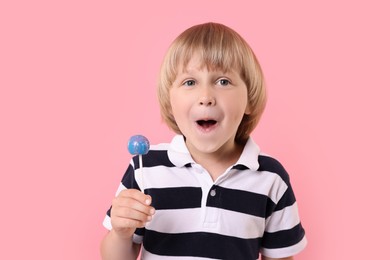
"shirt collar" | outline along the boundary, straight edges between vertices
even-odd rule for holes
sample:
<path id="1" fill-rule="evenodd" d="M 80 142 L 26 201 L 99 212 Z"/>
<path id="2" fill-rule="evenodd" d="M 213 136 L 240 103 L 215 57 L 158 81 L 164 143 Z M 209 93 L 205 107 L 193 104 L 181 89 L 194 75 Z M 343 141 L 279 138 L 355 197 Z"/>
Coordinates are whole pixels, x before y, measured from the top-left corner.
<path id="1" fill-rule="evenodd" d="M 171 162 L 177 167 L 182 167 L 190 165 L 195 162 L 192 157 L 185 143 L 184 137 L 181 135 L 176 135 L 172 140 L 168 149 L 168 156 Z M 260 154 L 260 150 L 258 146 L 250 136 L 247 142 L 240 157 L 235 165 L 236 166 L 243 166 L 253 171 L 257 171 L 259 167 L 258 156 Z"/>
<path id="2" fill-rule="evenodd" d="M 250 136 L 245 145 L 242 153 L 240 157 L 235 165 L 240 165 L 244 166 L 253 171 L 257 171 L 259 168 L 259 162 L 258 157 L 260 153 L 260 149 L 253 139 Z"/>

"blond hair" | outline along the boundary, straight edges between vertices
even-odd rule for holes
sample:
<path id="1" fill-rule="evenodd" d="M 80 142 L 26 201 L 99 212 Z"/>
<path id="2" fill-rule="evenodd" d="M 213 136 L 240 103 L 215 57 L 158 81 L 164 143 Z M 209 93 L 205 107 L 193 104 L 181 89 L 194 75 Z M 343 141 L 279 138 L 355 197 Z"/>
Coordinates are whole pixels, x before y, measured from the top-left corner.
<path id="1" fill-rule="evenodd" d="M 158 95 L 162 119 L 175 133 L 182 134 L 171 112 L 170 96 L 169 92 L 171 87 L 177 76 L 179 68 L 185 68 L 194 53 L 200 55 L 203 66 L 207 66 L 208 69 L 220 69 L 223 71 L 228 71 L 232 69 L 236 69 L 247 86 L 248 102 L 251 113 L 245 114 L 238 128 L 235 138 L 237 142 L 245 142 L 258 123 L 265 108 L 266 100 L 266 90 L 262 71 L 259 63 L 253 51 L 246 41 L 236 32 L 230 28 L 224 25 L 215 23 L 207 23 L 196 25 L 186 30 L 177 37 L 170 46 L 163 60 L 158 81 Z"/>

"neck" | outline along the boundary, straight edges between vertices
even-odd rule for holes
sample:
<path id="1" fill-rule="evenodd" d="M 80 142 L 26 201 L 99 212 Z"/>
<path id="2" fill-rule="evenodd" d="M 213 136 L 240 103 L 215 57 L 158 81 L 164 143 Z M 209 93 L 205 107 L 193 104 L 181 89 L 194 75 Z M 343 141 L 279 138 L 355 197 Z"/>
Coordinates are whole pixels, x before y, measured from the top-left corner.
<path id="1" fill-rule="evenodd" d="M 235 164 L 238 160 L 243 150 L 244 145 L 235 143 L 229 148 L 221 149 L 212 153 L 206 153 L 196 152 L 190 151 L 194 161 L 201 165 L 206 169 L 214 181 L 221 175 L 225 172 L 227 168 Z"/>

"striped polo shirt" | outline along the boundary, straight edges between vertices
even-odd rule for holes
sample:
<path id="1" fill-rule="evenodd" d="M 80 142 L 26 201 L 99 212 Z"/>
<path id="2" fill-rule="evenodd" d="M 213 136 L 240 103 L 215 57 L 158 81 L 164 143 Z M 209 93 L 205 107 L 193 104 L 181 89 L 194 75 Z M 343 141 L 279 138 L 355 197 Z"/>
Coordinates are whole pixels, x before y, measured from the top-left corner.
<path id="1" fill-rule="evenodd" d="M 259 259 L 259 253 L 272 258 L 280 258 L 295 255 L 306 246 L 305 232 L 300 221 L 297 205 L 287 172 L 277 160 L 262 153 L 254 141 L 250 137 L 237 163 L 228 168 L 215 182 L 205 169 L 193 160 L 185 144 L 183 136 L 177 134 L 170 143 L 152 146 L 148 154 L 143 156 L 143 167 L 141 176 L 139 166 L 139 156 L 134 156 L 121 182 L 117 194 L 124 189 L 141 189 L 152 197 L 152 205 L 156 210 L 154 217 L 144 228 L 136 230 L 132 240 L 136 243 L 142 243 L 142 259 L 202 259 Z M 108 229 L 112 229 L 109 209 L 103 224 Z"/>

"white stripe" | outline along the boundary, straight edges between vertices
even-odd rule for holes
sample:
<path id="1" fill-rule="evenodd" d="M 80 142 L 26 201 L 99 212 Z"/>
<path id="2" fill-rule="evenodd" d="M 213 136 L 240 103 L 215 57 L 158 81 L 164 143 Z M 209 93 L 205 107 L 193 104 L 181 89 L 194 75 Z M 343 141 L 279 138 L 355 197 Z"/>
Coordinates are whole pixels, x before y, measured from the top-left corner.
<path id="1" fill-rule="evenodd" d="M 115 196 L 117 197 L 121 191 L 127 189 L 121 182 L 116 192 Z"/>
<path id="2" fill-rule="evenodd" d="M 220 230 L 219 232 L 225 235 L 230 236 L 238 237 L 246 239 L 262 237 L 264 232 L 265 224 L 265 219 L 260 217 L 255 216 L 227 210 L 217 209 L 217 210 L 221 211 L 221 216 L 219 226 Z"/>
<path id="3" fill-rule="evenodd" d="M 303 239 L 301 241 L 294 245 L 293 246 L 276 249 L 273 249 L 263 248 L 260 250 L 262 255 L 272 258 L 282 258 L 292 256 L 297 254 L 303 250 L 306 247 L 307 243 L 306 237 L 303 237 Z"/>
<path id="4" fill-rule="evenodd" d="M 222 187 L 239 190 L 247 191 L 267 196 L 276 204 L 284 194 L 288 187 L 287 185 L 279 175 L 269 171 L 255 172 L 248 170 L 238 170 L 231 172 L 231 176 L 229 176 L 219 184 Z"/>
<path id="5" fill-rule="evenodd" d="M 246 239 L 262 237 L 266 220 L 263 218 L 237 212 L 222 209 L 206 207 L 206 212 L 199 208 L 193 209 L 167 210 L 157 210 L 151 222 L 147 223 L 146 228 L 152 230 L 164 233 L 179 233 L 202 232 L 206 232 L 215 233 L 223 235 L 242 238 Z M 215 214 L 215 222 L 206 222 L 210 217 L 205 215 L 210 213 Z"/>
<path id="6" fill-rule="evenodd" d="M 169 148 L 170 146 L 170 143 L 159 143 L 161 144 L 150 145 L 150 150 L 155 150 L 160 151 L 165 150 L 166 152 Z"/>
<path id="7" fill-rule="evenodd" d="M 103 222 L 103 225 L 106 229 L 111 230 L 112 230 L 111 218 L 107 215 L 106 215 Z M 134 233 L 133 238 L 133 242 L 139 244 L 141 244 L 143 240 L 143 236 L 140 236 Z"/>
<path id="8" fill-rule="evenodd" d="M 110 230 L 112 229 L 111 218 L 107 215 L 106 215 L 103 221 L 103 225 L 106 229 Z"/>
<path id="9" fill-rule="evenodd" d="M 277 211 L 273 212 L 271 216 L 266 219 L 266 231 L 269 232 L 275 232 L 283 230 L 288 230 L 294 227 L 298 224 L 300 223 L 298 209 L 296 201 L 293 205 L 284 208 L 284 209 Z"/>
<path id="10" fill-rule="evenodd" d="M 138 235 L 134 233 L 133 236 L 133 237 L 132 241 L 137 244 L 141 244 L 143 241 L 143 236 Z"/>
<path id="11" fill-rule="evenodd" d="M 196 184 L 199 184 L 194 175 L 190 173 L 189 169 L 185 168 L 173 168 L 162 166 L 157 166 L 155 167 L 143 167 L 144 181 L 145 189 L 150 188 L 162 188 L 183 187 L 188 186 L 192 187 Z M 135 175 L 137 183 L 140 177 L 141 177 L 137 169 Z"/>

